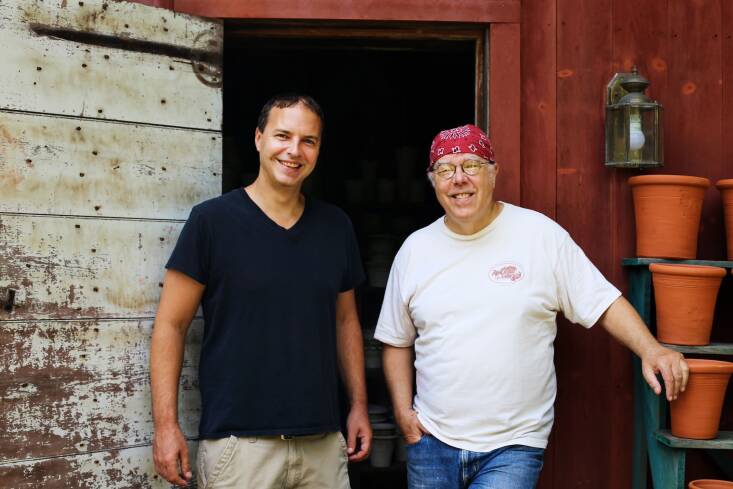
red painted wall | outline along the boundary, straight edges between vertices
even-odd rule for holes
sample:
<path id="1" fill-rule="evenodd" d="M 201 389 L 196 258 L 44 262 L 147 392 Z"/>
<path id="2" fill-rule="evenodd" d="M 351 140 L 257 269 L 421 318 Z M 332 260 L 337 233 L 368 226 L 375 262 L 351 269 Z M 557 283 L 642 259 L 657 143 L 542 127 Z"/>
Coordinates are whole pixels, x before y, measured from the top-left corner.
<path id="1" fill-rule="evenodd" d="M 733 5 L 727 0 L 666 1 L 652 0 L 524 0 L 522 5 L 521 42 L 522 111 L 521 116 L 521 203 L 555 217 L 572 235 L 606 276 L 623 289 L 626 285 L 620 259 L 634 254 L 634 221 L 630 190 L 625 180 L 640 171 L 604 169 L 604 89 L 615 71 L 628 71 L 635 63 L 651 83 L 649 94 L 665 106 L 665 167 L 652 173 L 691 174 L 716 179 L 733 177 L 730 131 L 733 127 Z M 633 412 L 629 353 L 617 345 L 602 330 L 587 332 L 563 321 L 556 344 L 559 390 L 556 406 L 556 424 L 541 483 L 541 488 L 625 488 L 630 486 Z M 725 244 L 719 193 L 714 187 L 707 191 L 697 257 L 705 259 L 725 259 Z M 715 469 L 700 453 L 688 452 L 687 476 L 694 477 L 710 476 Z M 719 300 L 720 315 L 729 315 L 729 299 L 722 295 Z"/>
<path id="2" fill-rule="evenodd" d="M 634 222 L 630 191 L 625 180 L 639 171 L 604 168 L 604 90 L 614 71 L 628 71 L 634 63 L 651 82 L 650 95 L 665 105 L 665 167 L 652 173 L 691 174 L 716 179 L 733 177 L 733 94 L 733 4 L 728 0 L 663 1 L 655 0 L 523 0 L 521 4 L 521 110 L 520 163 L 516 168 L 521 204 L 548 214 L 566 228 L 606 276 L 624 290 L 626 283 L 620 260 L 634 254 Z M 630 353 L 615 343 L 600 327 L 589 331 L 561 320 L 556 348 L 559 388 L 556 406 L 556 421 L 539 488 L 567 488 L 618 489 L 630 487 L 633 414 Z M 713 187 L 706 194 L 698 255 L 699 259 L 725 259 L 724 231 L 718 191 Z M 350 18 L 366 19 L 381 2 L 349 5 L 316 0 L 300 15 L 304 18 L 328 18 L 329 10 Z M 514 17 L 517 1 L 485 0 L 487 18 L 494 22 Z M 242 10 L 241 4 L 228 1 L 175 0 L 175 6 L 188 10 L 211 5 Z M 693 477 L 711 476 L 712 465 L 692 452 L 688 456 L 688 475 Z M 475 18 L 469 11 L 463 16 L 460 5 L 476 8 L 475 0 L 461 0 L 450 10 L 455 19 Z M 142 2 L 168 7 L 174 0 Z M 722 314 L 731 316 L 729 307 L 723 306 Z"/>

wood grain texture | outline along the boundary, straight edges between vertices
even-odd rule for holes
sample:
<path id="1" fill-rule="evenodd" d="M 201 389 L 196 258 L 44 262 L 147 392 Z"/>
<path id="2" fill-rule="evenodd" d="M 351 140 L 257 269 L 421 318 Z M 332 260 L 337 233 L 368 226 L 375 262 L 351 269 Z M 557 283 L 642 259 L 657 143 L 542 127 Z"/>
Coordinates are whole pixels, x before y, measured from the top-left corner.
<path id="1" fill-rule="evenodd" d="M 557 70 L 556 57 L 557 42 L 556 35 L 556 10 L 554 2 L 549 2 L 542 0 L 529 0 L 524 2 L 521 27 L 521 172 L 521 205 L 538 211 L 554 219 L 556 202 L 557 132 L 556 120 L 557 114 L 556 74 Z"/>
<path id="2" fill-rule="evenodd" d="M 722 82 L 722 121 L 721 156 L 722 160 L 720 166 L 721 174 L 726 178 L 733 174 L 733 144 L 730 143 L 729 135 L 733 134 L 733 2 L 721 0 L 721 16 L 722 30 L 721 34 L 722 42 L 722 74 L 721 78 Z"/>
<path id="3" fill-rule="evenodd" d="M 520 200 L 522 206 L 539 211 L 551 218 L 555 218 L 556 194 L 556 172 L 557 162 L 556 145 L 557 131 L 556 76 L 557 24 L 555 3 L 542 0 L 527 0 L 523 3 L 521 29 L 521 126 Z M 555 433 L 560 429 L 556 425 L 551 435 L 545 455 L 543 468 L 538 485 L 539 489 L 552 488 L 556 458 L 564 456 L 558 450 Z"/>
<path id="4" fill-rule="evenodd" d="M 221 21 L 201 20 L 128 2 L 45 0 L 13 0 L 0 4 L 0 43 L 4 46 L 0 79 L 0 293 L 4 299 L 7 287 L 16 291 L 14 308 L 0 311 L 0 486 L 16 488 L 159 488 L 171 486 L 154 473 L 150 444 L 153 432 L 148 365 L 149 339 L 166 263 L 191 206 L 221 192 Z M 200 407 L 197 371 L 202 325 L 197 319 L 189 338 L 180 386 L 179 419 L 187 436 L 196 436 Z"/>
<path id="5" fill-rule="evenodd" d="M 653 0 L 641 0 L 636 2 L 614 1 L 612 5 L 612 53 L 611 64 L 613 72 L 630 72 L 633 66 L 637 66 L 641 74 L 649 80 L 651 85 L 647 92 L 650 97 L 663 103 L 666 94 L 669 56 L 668 43 L 667 3 Z M 632 481 L 629 465 L 633 452 L 633 394 L 627 386 L 632 376 L 632 364 L 630 351 L 615 342 L 609 342 L 609 375 L 614 394 L 609 399 L 608 413 L 610 418 L 615 420 L 614 429 L 609 432 L 609 467 L 625 467 L 625 470 L 612 470 L 608 472 L 609 487 L 631 487 Z M 635 236 L 633 206 L 630 187 L 626 184 L 629 177 L 639 174 L 639 170 L 625 169 L 614 169 L 612 173 L 609 206 L 611 221 L 609 232 L 609 241 L 611 261 L 608 278 L 623 290 L 627 290 L 627 284 L 621 264 L 622 258 L 635 255 Z"/>
<path id="6" fill-rule="evenodd" d="M 30 458 L 41 458 L 150 443 L 153 430 L 148 369 L 150 337 L 152 333 L 152 320 L 84 321 L 36 322 L 0 322 L 0 369 L 4 372 L 0 384 L 0 464 Z M 191 438 L 197 435 L 200 404 L 197 376 L 198 361 L 204 322 L 195 320 L 187 338 L 179 397 L 179 419 L 184 433 Z"/>
<path id="7" fill-rule="evenodd" d="M 252 0 L 245 2 L 230 0 L 174 0 L 175 11 L 210 17 L 250 19 L 286 19 L 396 21 L 468 22 L 473 23 L 518 23 L 520 16 L 520 0 L 407 0 L 396 2 L 390 0 L 352 1 L 328 0 L 294 1 L 284 0 Z"/>
<path id="8" fill-rule="evenodd" d="M 143 125 L 0 111 L 0 186 L 2 193 L 0 212 L 63 214 L 67 215 L 142 218 L 153 216 L 158 219 L 186 219 L 192 205 L 220 194 L 222 142 L 221 136 L 207 131 L 187 130 Z"/>
<path id="9" fill-rule="evenodd" d="M 665 154 L 666 164 L 664 173 L 698 175 L 710 178 L 713 182 L 721 178 L 727 178 L 722 161 L 722 141 L 730 140 L 729 136 L 722 133 L 722 114 L 723 100 L 722 77 L 721 2 L 716 0 L 698 0 L 691 2 L 669 2 L 669 19 L 670 31 L 669 50 L 670 56 L 667 97 Z M 724 259 L 726 255 L 724 245 L 720 195 L 716 188 L 710 187 L 706 193 L 703 205 L 697 256 L 701 259 Z"/>
<path id="10" fill-rule="evenodd" d="M 520 200 L 520 166 L 521 162 L 520 139 L 521 124 L 520 97 L 520 24 L 501 24 L 490 26 L 489 37 L 489 134 L 495 148 L 496 159 L 500 170 L 496 192 L 496 199 L 519 205 Z"/>
<path id="11" fill-rule="evenodd" d="M 97 0 L 84 2 L 17 0 L 0 4 L 0 45 L 4 46 L 0 76 L 0 108 L 54 114 L 217 130 L 221 128 L 221 75 L 212 74 L 221 68 L 216 60 L 221 51 L 221 24 L 213 21 L 201 21 L 191 24 L 191 18 L 158 9 L 154 17 L 149 14 L 150 7 L 124 2 L 104 2 Z"/>
<path id="12" fill-rule="evenodd" d="M 576 0 L 557 0 L 557 37 L 557 219 L 603 273 L 607 274 L 616 264 L 610 263 L 610 195 L 612 171 L 605 168 L 603 162 L 604 134 L 603 89 L 610 78 L 611 38 L 611 0 L 588 2 Z M 556 346 L 556 360 L 558 376 L 558 392 L 556 407 L 555 449 L 558 455 L 555 459 L 553 487 L 567 486 L 577 488 L 616 489 L 608 482 L 611 470 L 628 470 L 628 466 L 610 468 L 611 450 L 609 443 L 614 426 L 602 421 L 616 392 L 612 375 L 608 373 L 610 337 L 599 327 L 586 331 L 563 320 L 559 325 Z M 566 457 L 569 452 L 584 454 L 579 457 Z"/>
<path id="13" fill-rule="evenodd" d="M 130 221 L 37 216 L 0 215 L 0 249 L 5 251 L 0 257 L 0 287 L 17 289 L 16 306 L 11 313 L 0 309 L 0 320 L 145 317 L 154 317 L 161 289 L 165 265 L 183 224 L 174 222 Z"/>
<path id="14" fill-rule="evenodd" d="M 153 489 L 168 489 L 173 487 L 156 474 L 153 464 L 151 447 L 146 445 L 127 448 L 110 450 L 78 455 L 0 464 L 0 479 L 4 487 L 15 489 Z M 192 440 L 188 445 L 192 466 L 196 468 L 196 452 L 198 443 Z"/>

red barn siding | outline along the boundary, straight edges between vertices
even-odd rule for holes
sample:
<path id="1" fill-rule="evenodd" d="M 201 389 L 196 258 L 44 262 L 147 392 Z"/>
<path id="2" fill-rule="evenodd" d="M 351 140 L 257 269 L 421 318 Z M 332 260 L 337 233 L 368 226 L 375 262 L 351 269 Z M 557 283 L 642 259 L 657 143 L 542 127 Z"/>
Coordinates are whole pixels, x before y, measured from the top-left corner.
<path id="1" fill-rule="evenodd" d="M 652 172 L 706 176 L 714 182 L 720 178 L 733 177 L 733 144 L 729 143 L 733 129 L 733 4 L 727 0 L 698 0 L 687 2 L 648 0 L 522 0 L 521 5 L 520 121 L 521 127 L 519 146 L 510 148 L 517 162 L 507 173 L 510 194 L 519 196 L 522 204 L 553 217 L 568 230 L 605 275 L 623 289 L 626 284 L 619 260 L 634 253 L 634 218 L 627 178 L 639 172 L 604 168 L 604 87 L 615 71 L 628 71 L 635 63 L 652 84 L 648 93 L 665 106 L 665 167 Z M 633 415 L 630 355 L 599 328 L 589 332 L 561 321 L 556 354 L 559 386 L 555 426 L 540 485 L 542 489 L 563 488 L 623 489 L 630 486 Z M 394 10 L 388 0 L 359 3 L 322 2 L 298 3 L 298 11 L 288 10 L 288 18 L 502 22 L 515 22 L 519 1 L 463 0 L 442 13 L 417 7 L 417 0 Z M 725 258 L 724 233 L 718 191 L 712 187 L 706 195 L 698 256 L 705 259 Z M 251 9 L 266 9 L 264 2 L 247 3 L 247 13 L 239 3 L 227 1 L 169 0 L 179 10 L 205 15 L 255 17 Z M 704 460 L 689 455 L 688 475 L 711 475 Z"/>

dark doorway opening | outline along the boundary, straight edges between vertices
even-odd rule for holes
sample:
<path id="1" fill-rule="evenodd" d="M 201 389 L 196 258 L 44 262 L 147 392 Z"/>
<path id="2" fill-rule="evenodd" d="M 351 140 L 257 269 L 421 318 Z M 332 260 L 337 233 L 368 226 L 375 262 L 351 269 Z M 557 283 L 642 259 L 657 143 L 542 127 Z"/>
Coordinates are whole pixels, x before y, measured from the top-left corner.
<path id="1" fill-rule="evenodd" d="M 257 176 L 259 161 L 253 142 L 256 122 L 261 106 L 273 95 L 284 92 L 301 92 L 313 96 L 321 105 L 325 114 L 323 141 L 317 167 L 304 186 L 306 197 L 315 197 L 337 205 L 348 213 L 356 231 L 368 280 L 357 292 L 360 317 L 364 331 L 369 401 L 371 405 L 390 406 L 380 367 L 380 347 L 372 338 L 393 256 L 404 239 L 412 232 L 430 223 L 443 214 L 426 175 L 430 142 L 439 130 L 469 123 L 484 124 L 476 114 L 485 113 L 482 73 L 482 35 L 434 35 L 429 38 L 372 35 L 361 37 L 350 35 L 326 38 L 321 35 L 254 34 L 245 26 L 233 24 L 226 29 L 225 50 L 223 192 L 249 184 Z M 351 465 L 352 487 L 387 489 L 405 487 L 405 466 L 397 462 L 384 469 L 371 469 L 369 462 Z"/>

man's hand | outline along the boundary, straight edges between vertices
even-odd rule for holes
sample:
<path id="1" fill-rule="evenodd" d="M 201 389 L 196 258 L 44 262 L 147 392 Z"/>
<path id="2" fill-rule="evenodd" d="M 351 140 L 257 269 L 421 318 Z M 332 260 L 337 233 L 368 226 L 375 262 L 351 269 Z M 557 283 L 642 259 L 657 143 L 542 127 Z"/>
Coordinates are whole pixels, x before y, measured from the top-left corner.
<path id="1" fill-rule="evenodd" d="M 191 481 L 193 475 L 190 467 L 188 449 L 186 441 L 178 425 L 172 427 L 161 429 L 156 429 L 153 440 L 153 454 L 156 471 L 169 482 L 176 485 L 185 486 Z"/>
<path id="2" fill-rule="evenodd" d="M 658 396 L 661 392 L 661 386 L 656 377 L 658 373 L 662 375 L 665 385 L 666 394 L 669 401 L 676 400 L 680 392 L 684 392 L 688 381 L 689 369 L 683 355 L 660 345 L 650 332 L 631 304 L 624 297 L 620 297 L 611 304 L 601 317 L 599 321 L 613 337 L 628 347 L 641 359 L 643 376 L 650 387 Z"/>
<path id="3" fill-rule="evenodd" d="M 641 356 L 642 364 L 642 372 L 645 379 L 657 396 L 661 393 L 661 386 L 655 374 L 661 374 L 664 382 L 667 400 L 672 401 L 677 399 L 680 392 L 685 391 L 689 376 L 689 368 L 682 354 L 659 345 L 651 349 Z"/>
<path id="4" fill-rule="evenodd" d="M 369 454 L 371 448 L 372 432 L 368 417 L 366 405 L 353 405 L 347 419 L 347 453 L 349 461 L 356 462 L 364 460 Z M 358 452 L 357 449 L 357 439 L 358 441 Z"/>
<path id="5" fill-rule="evenodd" d="M 395 413 L 395 419 L 397 422 L 406 444 L 410 445 L 419 442 L 423 436 L 430 433 L 420 422 L 415 411 L 412 408 L 403 413 Z"/>

